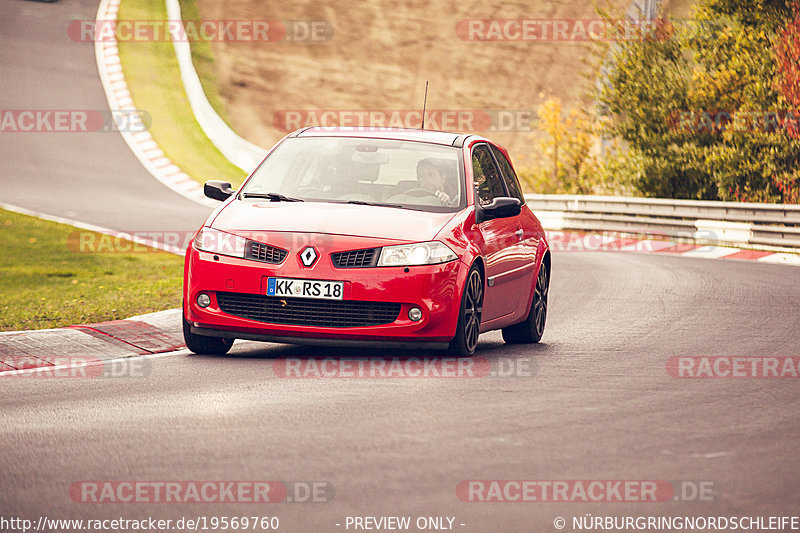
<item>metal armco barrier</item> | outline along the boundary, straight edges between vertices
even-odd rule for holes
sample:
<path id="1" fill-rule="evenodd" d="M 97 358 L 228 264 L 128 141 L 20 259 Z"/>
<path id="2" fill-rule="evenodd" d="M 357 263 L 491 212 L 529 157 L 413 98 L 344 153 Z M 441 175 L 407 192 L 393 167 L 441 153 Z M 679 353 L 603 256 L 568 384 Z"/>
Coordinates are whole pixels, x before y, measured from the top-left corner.
<path id="1" fill-rule="evenodd" d="M 545 229 L 556 230 L 600 231 L 652 235 L 691 240 L 704 243 L 742 245 L 757 247 L 800 248 L 800 205 L 770 204 L 604 196 L 560 195 L 532 195 L 525 195 L 528 204 L 541 221 Z"/>

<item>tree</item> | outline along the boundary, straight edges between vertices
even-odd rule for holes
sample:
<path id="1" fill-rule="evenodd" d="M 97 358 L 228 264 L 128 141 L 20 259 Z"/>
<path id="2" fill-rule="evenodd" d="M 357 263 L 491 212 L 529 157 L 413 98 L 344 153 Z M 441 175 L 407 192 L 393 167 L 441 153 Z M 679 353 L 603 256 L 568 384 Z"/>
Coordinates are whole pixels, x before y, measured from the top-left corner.
<path id="1" fill-rule="evenodd" d="M 564 112 L 560 98 L 548 97 L 537 109 L 538 128 L 543 135 L 535 139 L 533 161 L 519 165 L 519 176 L 527 190 L 540 193 L 588 194 L 606 192 L 613 186 L 608 178 L 605 168 L 601 168 L 596 148 L 598 141 L 592 116 L 584 110 L 576 109 Z"/>
<path id="2" fill-rule="evenodd" d="M 800 138 L 800 91 L 800 2 L 795 2 L 793 6 L 793 18 L 780 33 L 776 51 L 779 74 L 777 83 L 779 92 L 789 106 L 788 112 L 792 115 L 787 118 L 787 131 L 793 138 Z"/>
<path id="3" fill-rule="evenodd" d="M 786 2 L 758 0 L 745 2 L 729 0 L 701 0 L 690 25 L 664 24 L 670 31 L 653 34 L 647 39 L 615 42 L 608 50 L 613 65 L 609 79 L 599 95 L 600 102 L 611 114 L 607 134 L 622 139 L 630 150 L 631 160 L 636 162 L 634 185 L 644 195 L 704 199 L 743 199 L 765 201 L 792 201 L 785 184 L 797 178 L 797 163 L 800 158 L 800 143 L 782 127 L 777 113 L 784 99 L 773 81 L 778 77 L 781 61 L 779 35 L 792 12 Z M 784 52 L 789 74 L 794 76 L 797 66 L 797 32 L 790 32 Z"/>

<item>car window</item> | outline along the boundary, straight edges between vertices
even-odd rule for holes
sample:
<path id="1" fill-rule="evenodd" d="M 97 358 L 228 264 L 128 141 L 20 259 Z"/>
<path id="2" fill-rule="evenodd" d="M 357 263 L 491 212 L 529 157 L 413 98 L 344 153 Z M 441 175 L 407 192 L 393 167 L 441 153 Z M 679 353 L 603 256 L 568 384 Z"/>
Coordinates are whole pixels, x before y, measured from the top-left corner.
<path id="1" fill-rule="evenodd" d="M 465 182 L 462 153 L 459 148 L 423 142 L 380 139 L 337 137 L 289 138 L 282 142 L 253 173 L 242 189 L 242 199 L 272 192 L 307 201 L 330 202 L 359 202 L 436 212 L 453 212 L 466 206 Z"/>
<path id="2" fill-rule="evenodd" d="M 491 150 L 500 167 L 506 187 L 509 192 L 510 196 L 517 198 L 524 203 L 525 201 L 518 179 L 510 163 L 503 153 L 499 149 L 494 146 L 491 146 Z"/>
<path id="3" fill-rule="evenodd" d="M 499 172 L 490 153 L 488 146 L 484 144 L 480 144 L 473 149 L 472 158 L 472 162 L 474 181 L 478 201 L 481 206 L 490 204 L 495 198 L 507 195 Z"/>

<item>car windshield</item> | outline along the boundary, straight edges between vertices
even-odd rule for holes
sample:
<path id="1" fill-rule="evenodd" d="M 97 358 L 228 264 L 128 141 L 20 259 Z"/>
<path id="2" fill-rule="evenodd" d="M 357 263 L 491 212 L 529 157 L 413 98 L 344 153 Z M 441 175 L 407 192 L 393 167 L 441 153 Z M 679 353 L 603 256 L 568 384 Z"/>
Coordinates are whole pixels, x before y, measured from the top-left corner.
<path id="1" fill-rule="evenodd" d="M 385 205 L 390 207 L 439 212 L 454 212 L 464 207 L 465 197 L 461 152 L 458 148 L 411 141 L 359 138 L 320 137 L 316 138 L 290 138 L 281 143 L 256 170 L 240 192 L 243 199 L 268 198 L 280 202 L 280 195 L 292 200 Z"/>

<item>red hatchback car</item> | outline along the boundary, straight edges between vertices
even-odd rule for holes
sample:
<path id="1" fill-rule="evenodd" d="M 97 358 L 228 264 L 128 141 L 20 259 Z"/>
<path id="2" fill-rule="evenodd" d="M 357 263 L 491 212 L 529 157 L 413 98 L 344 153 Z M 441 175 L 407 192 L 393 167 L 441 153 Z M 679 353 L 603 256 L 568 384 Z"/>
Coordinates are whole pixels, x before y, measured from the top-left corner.
<path id="1" fill-rule="evenodd" d="M 226 182 L 212 181 L 205 183 L 205 195 L 224 202 L 207 218 L 186 253 L 183 296 L 184 334 L 187 347 L 195 353 L 226 354 L 236 338 L 285 343 L 349 344 L 364 345 L 401 341 L 413 347 L 448 348 L 454 356 L 474 354 L 480 333 L 501 328 L 506 343 L 539 342 L 545 325 L 551 259 L 549 247 L 540 223 L 527 206 L 506 150 L 480 136 L 406 129 L 310 128 L 291 133 L 277 144 L 236 192 Z"/>

